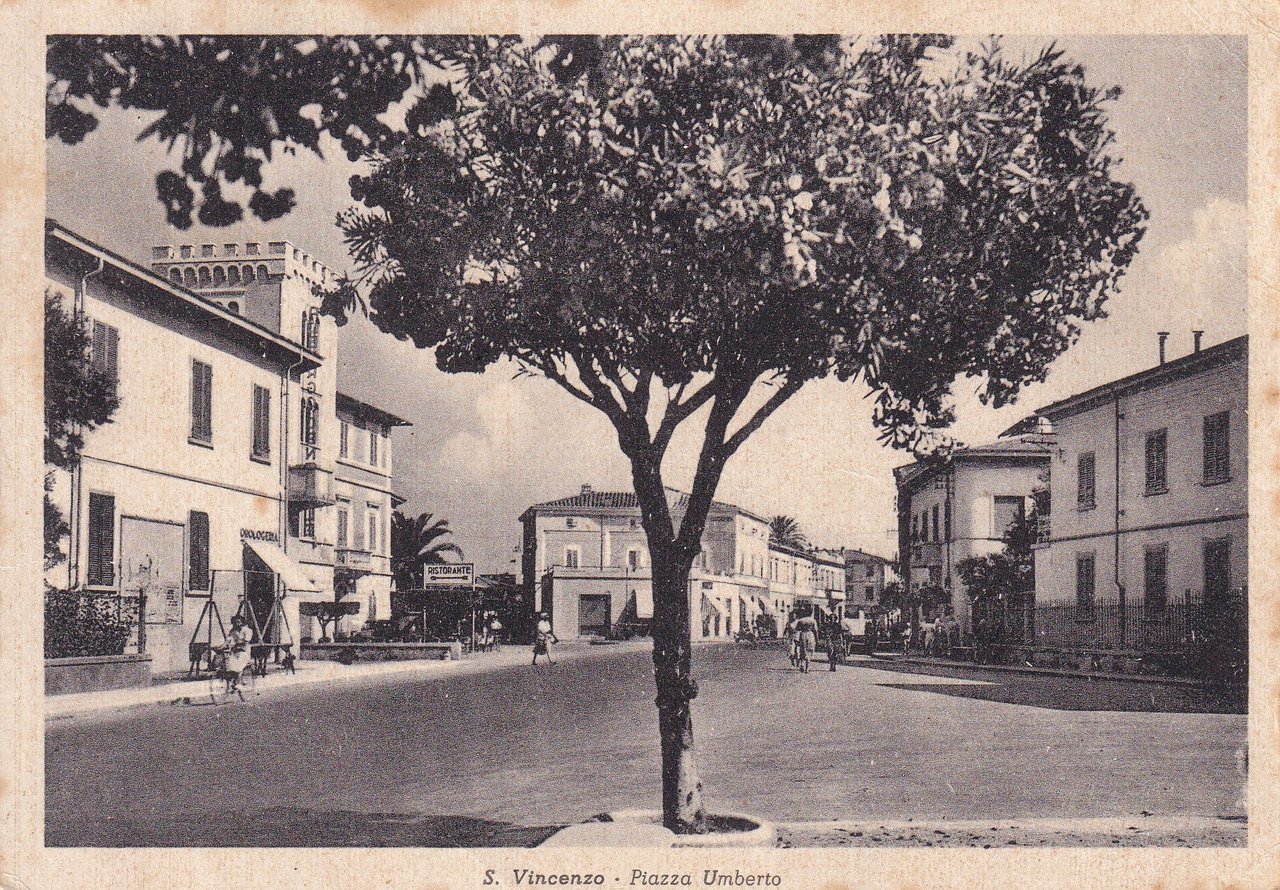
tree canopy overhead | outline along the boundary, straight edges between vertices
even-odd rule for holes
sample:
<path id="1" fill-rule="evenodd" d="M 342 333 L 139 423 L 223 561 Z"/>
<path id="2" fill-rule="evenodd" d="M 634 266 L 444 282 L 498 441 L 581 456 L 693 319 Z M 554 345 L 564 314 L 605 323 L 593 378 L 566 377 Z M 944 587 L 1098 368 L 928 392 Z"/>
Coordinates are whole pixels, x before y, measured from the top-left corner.
<path id="1" fill-rule="evenodd" d="M 189 229 L 194 212 L 205 226 L 227 226 L 242 219 L 244 208 L 235 192 L 248 191 L 247 209 L 264 222 L 280 217 L 294 207 L 295 191 L 287 186 L 270 192 L 263 188 L 263 167 L 280 153 L 293 153 L 300 149 L 321 155 L 321 136 L 330 134 L 353 160 L 364 151 L 378 148 L 397 132 L 392 107 L 402 105 L 409 119 L 442 114 L 440 102 L 450 96 L 447 88 L 427 86 L 428 72 L 439 63 L 452 41 L 442 37 L 347 36 L 121 35 L 56 35 L 47 45 L 46 136 L 76 145 L 97 127 L 97 111 L 111 106 L 156 115 L 138 135 L 139 141 L 155 137 L 180 154 L 179 168 L 158 173 L 155 187 L 172 226 Z"/>
<path id="2" fill-rule="evenodd" d="M 741 385 L 773 373 L 787 395 L 815 376 L 861 377 L 876 394 L 875 422 L 895 445 L 919 446 L 922 433 L 952 420 L 948 396 L 958 375 L 983 377 L 982 398 L 1003 405 L 1076 339 L 1080 321 L 1096 318 L 1136 249 L 1146 214 L 1131 186 L 1115 180 L 1103 103 L 1118 94 L 1087 85 L 1083 70 L 1050 49 L 1024 66 L 1003 59 L 997 43 L 950 57 L 948 37 L 893 37 L 828 43 L 826 52 L 784 52 L 769 39 L 640 37 L 601 41 L 590 66 L 574 79 L 561 77 L 543 45 L 510 38 L 475 40 L 458 49 L 457 114 L 438 125 L 422 126 L 373 155 L 374 170 L 352 180 L 352 195 L 366 205 L 339 218 L 354 256 L 366 275 L 372 314 L 382 329 L 436 351 L 445 370 L 478 370 L 508 354 L 608 410 L 626 410 L 628 393 L 643 400 L 653 379 L 677 388 L 695 405 L 712 395 L 692 385 L 700 374 L 732 375 Z M 607 392 L 573 379 L 580 371 L 606 382 Z"/>

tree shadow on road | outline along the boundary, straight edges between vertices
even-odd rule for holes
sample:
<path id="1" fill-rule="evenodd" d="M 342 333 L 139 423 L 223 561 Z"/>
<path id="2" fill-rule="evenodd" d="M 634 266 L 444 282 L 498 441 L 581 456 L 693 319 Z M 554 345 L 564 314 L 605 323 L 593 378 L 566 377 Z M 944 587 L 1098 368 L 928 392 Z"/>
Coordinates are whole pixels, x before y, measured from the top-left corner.
<path id="1" fill-rule="evenodd" d="M 535 847 L 564 825 L 534 827 L 464 816 L 320 811 L 296 807 L 276 807 L 254 811 L 231 811 L 202 814 L 185 814 L 174 819 L 137 821 L 107 820 L 89 825 L 47 825 L 46 846 L 53 847 L 430 847 L 434 848 Z"/>
<path id="2" fill-rule="evenodd" d="M 1244 704 L 1228 694 L 1197 687 L 1106 679 L 1004 673 L 961 668 L 943 668 L 906 671 L 896 668 L 900 672 L 973 681 L 954 683 L 879 683 L 883 687 L 1057 710 L 1168 713 L 1200 713 L 1245 714 Z M 877 665 L 878 670 L 896 670 L 889 667 Z"/>

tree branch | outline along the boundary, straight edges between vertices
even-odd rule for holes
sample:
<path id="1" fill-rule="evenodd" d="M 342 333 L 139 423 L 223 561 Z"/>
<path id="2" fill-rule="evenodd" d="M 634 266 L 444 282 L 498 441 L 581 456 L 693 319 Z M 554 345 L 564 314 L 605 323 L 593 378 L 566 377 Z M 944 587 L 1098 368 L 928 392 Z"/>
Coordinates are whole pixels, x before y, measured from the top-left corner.
<path id="1" fill-rule="evenodd" d="M 570 394 L 584 403 L 600 410 L 605 410 L 598 404 L 592 395 L 575 387 L 565 374 L 556 368 L 554 360 L 550 359 L 544 361 L 530 357 L 526 357 L 521 360 L 542 373 L 546 378 L 555 382 Z"/>
<path id="2" fill-rule="evenodd" d="M 653 440 L 654 445 L 660 455 L 664 453 L 678 425 L 717 395 L 714 378 L 681 403 L 680 398 L 688 384 L 681 384 L 677 389 L 675 399 L 668 404 Z"/>
<path id="3" fill-rule="evenodd" d="M 800 389 L 805 381 L 801 379 L 788 379 L 782 386 L 777 389 L 746 423 L 724 442 L 724 449 L 726 458 L 734 454 L 747 438 L 758 429 L 773 412 Z"/>

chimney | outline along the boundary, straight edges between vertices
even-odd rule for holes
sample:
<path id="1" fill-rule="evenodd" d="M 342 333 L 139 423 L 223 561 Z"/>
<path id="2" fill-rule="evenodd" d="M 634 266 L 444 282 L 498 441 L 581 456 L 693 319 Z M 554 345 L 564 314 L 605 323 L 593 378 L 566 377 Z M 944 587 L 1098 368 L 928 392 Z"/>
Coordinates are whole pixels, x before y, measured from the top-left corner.
<path id="1" fill-rule="evenodd" d="M 580 494 L 584 495 L 591 494 L 593 491 L 591 484 L 587 483 L 583 483 L 581 487 Z"/>
<path id="2" fill-rule="evenodd" d="M 1169 336 L 1169 332 L 1165 331 L 1159 331 L 1157 333 L 1159 348 L 1159 364 L 1162 365 L 1166 363 L 1166 342 Z"/>
<path id="3" fill-rule="evenodd" d="M 1204 332 L 1203 330 L 1193 330 L 1193 352 L 1196 353 L 1200 352 L 1202 347 L 1202 339 Z"/>

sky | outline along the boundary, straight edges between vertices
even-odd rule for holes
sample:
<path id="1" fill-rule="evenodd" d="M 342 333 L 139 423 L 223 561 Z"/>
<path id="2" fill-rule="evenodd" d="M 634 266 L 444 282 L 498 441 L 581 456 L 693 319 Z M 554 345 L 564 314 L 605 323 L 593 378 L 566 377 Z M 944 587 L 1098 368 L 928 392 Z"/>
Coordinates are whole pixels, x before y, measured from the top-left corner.
<path id="1" fill-rule="evenodd" d="M 1046 382 L 1026 388 L 1016 403 L 998 411 L 982 406 L 972 393 L 976 382 L 957 384 L 957 422 L 949 432 L 961 443 L 979 444 L 1045 404 L 1157 363 L 1157 330 L 1170 330 L 1170 358 L 1191 351 L 1191 329 L 1204 329 L 1206 346 L 1246 333 L 1247 63 L 1243 37 L 1072 37 L 1055 40 L 1096 85 L 1121 85 L 1124 95 L 1110 106 L 1119 177 L 1133 182 L 1152 216 L 1141 249 L 1108 306 L 1109 318 L 1089 324 L 1077 345 L 1052 365 Z M 449 520 L 456 541 L 481 572 L 517 571 L 520 513 L 531 504 L 575 494 L 584 482 L 599 490 L 630 490 L 630 472 L 608 420 L 545 380 L 513 377 L 516 368 L 504 362 L 481 374 L 443 374 L 431 354 L 380 333 L 361 318 L 340 329 L 339 384 L 343 390 L 413 421 L 413 427 L 394 433 L 395 489 L 406 498 L 405 513 L 429 512 Z M 323 160 L 307 154 L 279 158 L 265 169 L 266 189 L 288 184 L 298 192 L 298 206 L 281 220 L 215 229 L 172 230 L 153 191 L 156 172 L 177 164 L 160 143 L 135 141 L 147 118 L 111 109 L 93 134 L 77 147 L 47 142 L 47 214 L 78 233 L 145 265 L 152 245 L 250 240 L 289 240 L 340 273 L 349 267 L 334 216 L 351 203 L 347 183 L 355 168 L 335 146 Z M 865 388 L 832 380 L 812 382 L 775 413 L 733 458 L 722 479 L 717 497 L 764 515 L 794 515 L 815 545 L 853 547 L 891 557 L 896 547 L 892 468 L 910 462 L 910 455 L 877 443 Z M 669 484 L 688 489 L 696 453 L 691 436 L 676 437 L 665 467 Z M 1014 56 L 1034 52 L 1050 38 L 1005 38 L 1006 50 Z"/>

